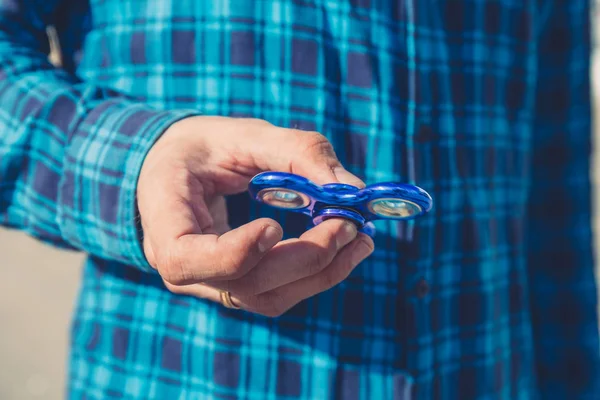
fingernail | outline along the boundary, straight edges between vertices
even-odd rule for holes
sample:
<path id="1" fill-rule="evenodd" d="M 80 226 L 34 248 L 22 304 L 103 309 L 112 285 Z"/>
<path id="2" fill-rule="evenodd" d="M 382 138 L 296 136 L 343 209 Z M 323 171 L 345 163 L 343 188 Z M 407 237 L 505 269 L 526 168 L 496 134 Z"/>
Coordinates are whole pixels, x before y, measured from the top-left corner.
<path id="1" fill-rule="evenodd" d="M 354 223 L 348 222 L 344 222 L 343 226 L 340 232 L 336 238 L 336 243 L 338 251 L 346 245 L 356 238 L 358 232 L 356 227 Z"/>
<path id="2" fill-rule="evenodd" d="M 374 248 L 372 242 L 366 240 L 360 239 L 360 241 L 357 245 L 352 258 L 354 263 L 352 264 L 357 265 L 369 256 L 373 252 Z"/>
<path id="3" fill-rule="evenodd" d="M 258 247 L 260 252 L 264 252 L 273 247 L 279 241 L 281 237 L 280 232 L 276 227 L 268 226 L 264 231 L 261 238 L 258 243 Z"/>
<path id="4" fill-rule="evenodd" d="M 365 183 L 357 177 L 342 167 L 336 167 L 333 171 L 338 180 L 342 183 L 351 185 L 360 188 L 365 188 Z"/>

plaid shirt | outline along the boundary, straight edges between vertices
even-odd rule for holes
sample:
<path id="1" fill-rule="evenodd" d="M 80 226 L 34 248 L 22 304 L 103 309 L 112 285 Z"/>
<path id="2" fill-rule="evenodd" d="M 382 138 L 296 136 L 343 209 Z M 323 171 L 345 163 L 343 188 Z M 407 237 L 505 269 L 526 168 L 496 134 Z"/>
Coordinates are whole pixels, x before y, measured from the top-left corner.
<path id="1" fill-rule="evenodd" d="M 89 253 L 72 329 L 68 394 L 73 399 L 476 399 L 600 399 L 599 352 L 591 226 L 590 159 L 591 140 L 589 3 L 585 0 L 268 0 L 76 0 L 0 0 L 0 221 L 53 245 Z M 375 253 L 338 287 L 303 302 L 278 319 L 269 319 L 168 292 L 146 262 L 140 245 L 135 202 L 136 180 L 146 153 L 163 131 L 177 119 L 200 114 L 259 117 L 281 126 L 320 131 L 330 139 L 346 167 L 369 183 L 384 180 L 406 181 L 424 187 L 436 201 L 432 214 L 412 223 L 378 222 Z M 281 220 L 288 236 L 295 236 L 305 227 L 303 218 L 258 206 L 243 195 L 228 198 L 233 227 L 261 215 Z M 54 24 L 60 37 L 64 65 L 58 70 L 47 61 L 48 45 L 44 31 Z"/>

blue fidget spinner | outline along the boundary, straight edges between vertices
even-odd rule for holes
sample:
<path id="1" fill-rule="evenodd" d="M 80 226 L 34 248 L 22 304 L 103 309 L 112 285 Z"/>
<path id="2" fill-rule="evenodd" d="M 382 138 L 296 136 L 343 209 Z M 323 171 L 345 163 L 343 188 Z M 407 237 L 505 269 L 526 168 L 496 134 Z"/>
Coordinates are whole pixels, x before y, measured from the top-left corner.
<path id="1" fill-rule="evenodd" d="M 407 220 L 416 218 L 431 210 L 433 202 L 429 194 L 415 185 L 387 182 L 370 185 L 362 189 L 346 184 L 333 183 L 320 186 L 303 177 L 293 174 L 278 172 L 265 172 L 257 175 L 252 179 L 249 185 L 249 192 L 253 199 L 276 208 L 299 212 L 307 215 L 312 218 L 312 223 L 316 225 L 330 218 L 345 218 L 355 223 L 360 231 L 371 236 L 375 235 L 375 227 L 372 221 L 380 219 L 393 220 Z"/>

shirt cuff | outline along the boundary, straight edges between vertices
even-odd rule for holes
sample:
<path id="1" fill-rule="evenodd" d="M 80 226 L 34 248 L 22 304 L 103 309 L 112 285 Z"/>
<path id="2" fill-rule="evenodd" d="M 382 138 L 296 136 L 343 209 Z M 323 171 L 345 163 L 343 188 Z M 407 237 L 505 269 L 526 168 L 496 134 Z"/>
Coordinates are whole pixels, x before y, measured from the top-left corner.
<path id="1" fill-rule="evenodd" d="M 68 145 L 64 161 L 64 172 L 59 187 L 58 206 L 58 220 L 62 235 L 69 242 L 95 256 L 120 262 L 137 267 L 147 272 L 155 272 L 148 262 L 143 251 L 141 228 L 136 195 L 139 175 L 146 156 L 151 148 L 167 128 L 179 120 L 200 114 L 197 110 L 163 111 L 123 100 L 109 100 L 96 107 L 81 120 L 74 132 Z"/>

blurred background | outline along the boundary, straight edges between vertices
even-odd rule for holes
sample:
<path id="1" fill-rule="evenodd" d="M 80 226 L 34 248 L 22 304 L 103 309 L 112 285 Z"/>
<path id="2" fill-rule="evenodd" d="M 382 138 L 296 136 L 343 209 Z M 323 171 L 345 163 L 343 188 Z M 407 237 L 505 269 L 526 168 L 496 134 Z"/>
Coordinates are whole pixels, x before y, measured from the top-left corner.
<path id="1" fill-rule="evenodd" d="M 60 251 L 41 244 L 20 233 L 0 228 L 0 358 L 0 400 L 63 399 L 65 374 L 67 369 L 67 346 L 71 314 L 77 293 L 84 256 L 82 254 Z M 600 210 L 600 138 L 600 118 L 595 118 L 597 152 L 593 169 L 593 179 L 596 189 L 596 209 Z M 600 51 L 595 51 L 593 60 L 594 98 L 596 115 L 600 115 Z M 595 215 L 597 257 L 600 256 L 600 212 Z M 600 0 L 596 0 L 597 5 L 591 16 L 594 21 L 600 21 Z M 595 49 L 600 43 L 600 29 L 595 30 Z"/>

